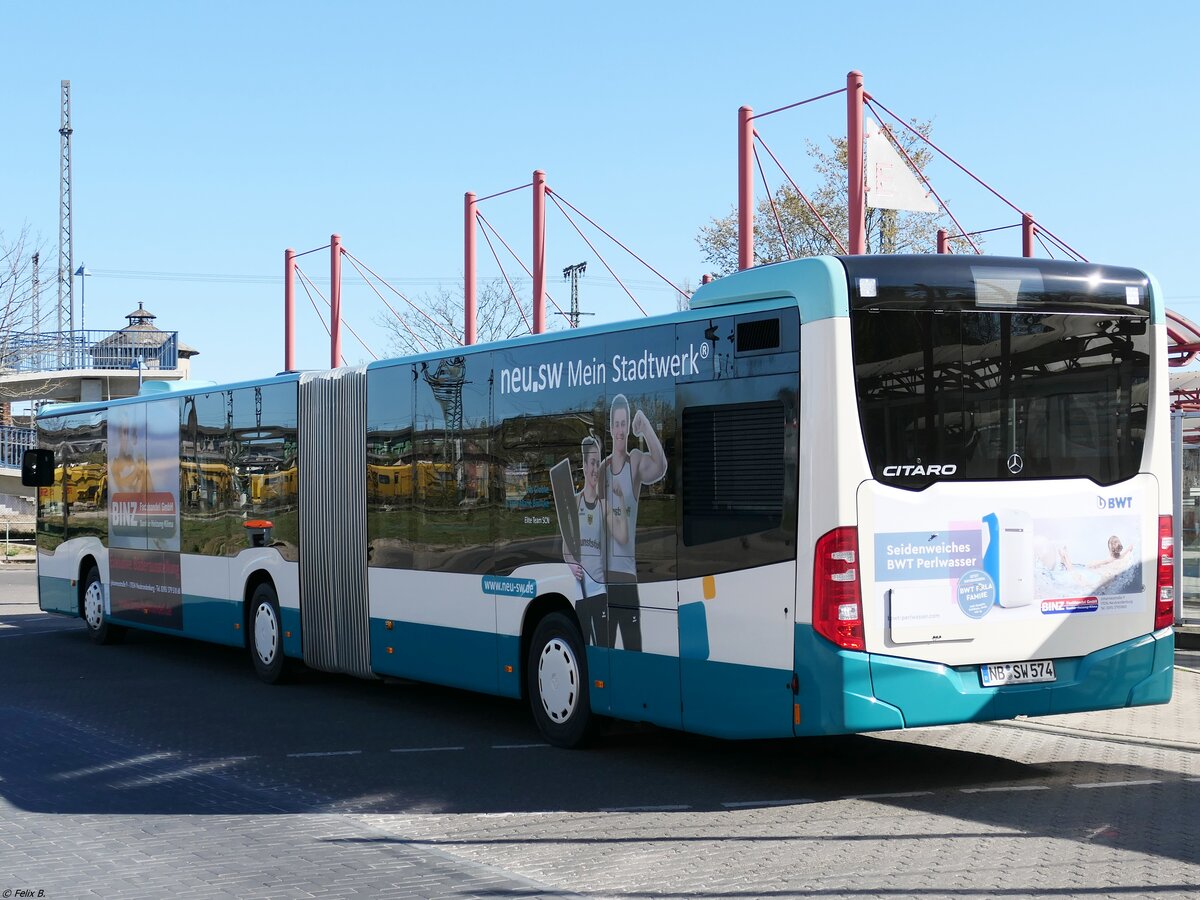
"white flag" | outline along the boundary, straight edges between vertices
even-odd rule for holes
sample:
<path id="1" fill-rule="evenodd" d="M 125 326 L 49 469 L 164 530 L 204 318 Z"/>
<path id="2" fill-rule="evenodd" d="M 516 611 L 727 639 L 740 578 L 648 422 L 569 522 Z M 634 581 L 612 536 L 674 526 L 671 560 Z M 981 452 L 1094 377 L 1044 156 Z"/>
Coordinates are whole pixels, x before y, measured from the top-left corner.
<path id="1" fill-rule="evenodd" d="M 886 136 L 869 116 L 864 122 L 866 153 L 866 203 L 867 207 L 922 212 L 938 212 L 937 205 L 928 192 L 913 174 L 906 162 L 894 148 Z"/>

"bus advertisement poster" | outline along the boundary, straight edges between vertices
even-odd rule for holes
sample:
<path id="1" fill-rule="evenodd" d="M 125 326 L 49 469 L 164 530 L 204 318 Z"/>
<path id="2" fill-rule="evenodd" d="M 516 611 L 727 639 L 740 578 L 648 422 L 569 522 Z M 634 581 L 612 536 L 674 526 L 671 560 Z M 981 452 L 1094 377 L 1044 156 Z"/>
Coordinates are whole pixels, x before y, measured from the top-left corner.
<path id="1" fill-rule="evenodd" d="M 166 628 L 179 629 L 183 628 L 183 611 L 179 553 L 170 551 L 114 549 L 110 549 L 109 562 L 111 614 L 116 617 Z"/>
<path id="2" fill-rule="evenodd" d="M 1074 515 L 1042 516 L 1011 502 L 970 520 L 963 509 L 944 509 L 939 516 L 921 515 L 915 523 L 908 505 L 878 505 L 876 527 L 903 523 L 903 530 L 877 530 L 874 535 L 874 576 L 877 592 L 889 598 L 889 613 L 893 627 L 955 625 L 981 620 L 1013 622 L 1069 614 L 1130 613 L 1145 607 L 1142 519 L 1126 510 L 1098 515 L 1094 509 Z"/>
<path id="3" fill-rule="evenodd" d="M 173 401 L 167 401 L 137 406 L 117 406 L 110 409 L 109 432 L 117 437 L 108 443 L 110 547 L 132 549 L 179 550 L 179 440 L 178 407 Z"/>
<path id="4" fill-rule="evenodd" d="M 143 405 L 115 406 L 109 411 L 110 440 L 108 446 L 109 483 L 111 487 L 109 510 L 109 533 L 110 605 L 113 616 L 168 628 L 182 628 L 182 597 L 179 547 L 179 415 L 176 401 L 160 401 Z"/>

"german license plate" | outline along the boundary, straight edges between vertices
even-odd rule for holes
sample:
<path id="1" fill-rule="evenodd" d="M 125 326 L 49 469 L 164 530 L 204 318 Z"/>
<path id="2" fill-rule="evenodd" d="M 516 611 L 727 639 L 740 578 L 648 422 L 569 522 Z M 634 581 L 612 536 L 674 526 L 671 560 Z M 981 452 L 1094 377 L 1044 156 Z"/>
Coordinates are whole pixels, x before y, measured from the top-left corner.
<path id="1" fill-rule="evenodd" d="M 982 665 L 981 670 L 982 682 L 984 686 L 998 686 L 1044 682 L 1052 682 L 1056 680 L 1053 660 L 1036 661 Z"/>

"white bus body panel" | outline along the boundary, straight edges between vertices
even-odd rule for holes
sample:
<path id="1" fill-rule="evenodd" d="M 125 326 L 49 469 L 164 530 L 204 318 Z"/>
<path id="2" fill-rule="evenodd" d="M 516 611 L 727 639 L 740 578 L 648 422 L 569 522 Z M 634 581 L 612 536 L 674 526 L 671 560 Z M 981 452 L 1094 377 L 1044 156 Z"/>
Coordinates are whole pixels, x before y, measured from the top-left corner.
<path id="1" fill-rule="evenodd" d="M 818 320 L 801 326 L 800 449 L 797 546 L 798 599 L 795 622 L 809 625 L 812 620 L 812 576 L 816 540 L 834 528 L 855 523 L 858 484 L 872 478 L 861 435 L 854 380 L 845 374 L 853 372 L 849 318 L 837 317 Z"/>

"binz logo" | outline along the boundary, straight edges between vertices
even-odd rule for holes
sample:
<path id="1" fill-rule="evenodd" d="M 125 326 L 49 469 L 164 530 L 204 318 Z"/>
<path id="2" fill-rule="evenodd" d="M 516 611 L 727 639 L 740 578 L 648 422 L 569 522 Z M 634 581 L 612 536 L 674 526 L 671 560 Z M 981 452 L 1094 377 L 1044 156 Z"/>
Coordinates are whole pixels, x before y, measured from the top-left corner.
<path id="1" fill-rule="evenodd" d="M 897 465 L 885 466 L 883 470 L 883 476 L 888 477 L 936 475 L 947 476 L 955 474 L 957 470 L 957 464 L 950 464 L 940 465 L 936 464 L 924 465 L 918 464 L 914 465 Z"/>
<path id="2" fill-rule="evenodd" d="M 1097 496 L 1097 508 L 1101 510 L 1112 509 L 1132 509 L 1133 505 L 1133 496 L 1116 497 L 1106 498 L 1102 496 Z"/>

